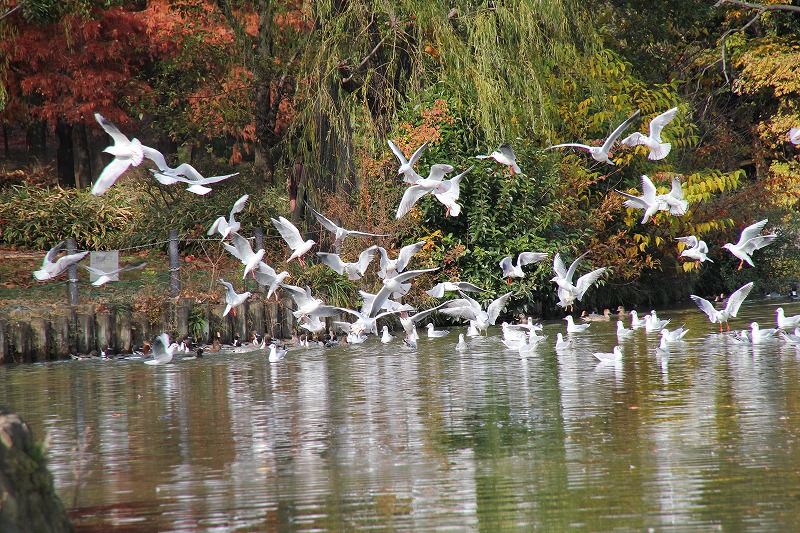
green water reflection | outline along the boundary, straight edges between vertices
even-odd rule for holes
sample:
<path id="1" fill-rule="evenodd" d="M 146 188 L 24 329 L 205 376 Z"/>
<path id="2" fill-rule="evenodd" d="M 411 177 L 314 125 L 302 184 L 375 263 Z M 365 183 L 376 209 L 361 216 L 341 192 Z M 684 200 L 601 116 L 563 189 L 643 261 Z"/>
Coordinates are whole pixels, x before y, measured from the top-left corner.
<path id="1" fill-rule="evenodd" d="M 39 436 L 51 435 L 50 462 L 59 492 L 80 529 L 102 531 L 257 531 L 381 529 L 415 531 L 438 529 L 497 531 L 541 529 L 597 531 L 688 530 L 800 531 L 800 358 L 794 348 L 777 341 L 759 346 L 739 344 L 719 333 L 696 308 L 661 310 L 659 315 L 691 330 L 685 342 L 673 345 L 669 359 L 656 355 L 657 336 L 640 330 L 623 343 L 623 365 L 597 365 L 592 351 L 610 351 L 616 343 L 615 321 L 594 323 L 587 333 L 575 336 L 575 350 L 557 355 L 552 345 L 564 322 L 546 323 L 547 340 L 528 359 L 503 347 L 497 329 L 487 338 L 471 339 L 468 352 L 455 351 L 456 332 L 440 340 L 420 339 L 418 351 L 373 339 L 362 345 L 324 350 L 320 348 L 290 350 L 286 363 L 269 365 L 264 352 L 221 355 L 154 368 L 135 361 L 76 361 L 0 368 L 0 402 L 20 412 Z M 745 304 L 734 326 L 746 327 L 752 319 L 771 326 L 778 304 L 790 314 L 800 313 L 800 304 L 769 300 Z"/>

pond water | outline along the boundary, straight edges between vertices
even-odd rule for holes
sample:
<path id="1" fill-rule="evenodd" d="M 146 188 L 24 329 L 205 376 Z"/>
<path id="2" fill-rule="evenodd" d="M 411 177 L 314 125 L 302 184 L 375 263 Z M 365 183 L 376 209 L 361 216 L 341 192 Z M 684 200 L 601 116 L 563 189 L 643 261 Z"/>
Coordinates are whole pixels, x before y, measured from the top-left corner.
<path id="1" fill-rule="evenodd" d="M 402 531 L 453 530 L 581 530 L 585 531 L 800 530 L 800 352 L 778 340 L 759 346 L 742 345 L 717 330 L 696 307 L 660 310 L 659 316 L 690 329 L 685 341 L 672 345 L 668 362 L 655 354 L 659 336 L 639 330 L 622 345 L 623 365 L 598 365 L 592 351 L 610 351 L 616 343 L 615 322 L 594 322 L 587 332 L 576 335 L 572 352 L 555 354 L 556 332 L 565 332 L 565 321 L 545 322 L 546 339 L 528 358 L 504 347 L 496 328 L 487 337 L 470 339 L 466 353 L 455 350 L 458 328 L 442 339 L 421 338 L 415 351 L 396 341 L 384 346 L 375 337 L 358 346 L 290 350 L 285 363 L 268 364 L 265 352 L 219 355 L 154 367 L 135 361 L 76 361 L 0 367 L 0 403 L 20 412 L 39 438 L 50 434 L 49 464 L 60 495 L 80 531 L 263 531 L 385 529 Z M 777 299 L 746 302 L 732 325 L 740 329 L 757 319 L 763 327 L 774 327 L 776 306 L 782 305 L 789 315 L 800 313 L 800 304 Z"/>

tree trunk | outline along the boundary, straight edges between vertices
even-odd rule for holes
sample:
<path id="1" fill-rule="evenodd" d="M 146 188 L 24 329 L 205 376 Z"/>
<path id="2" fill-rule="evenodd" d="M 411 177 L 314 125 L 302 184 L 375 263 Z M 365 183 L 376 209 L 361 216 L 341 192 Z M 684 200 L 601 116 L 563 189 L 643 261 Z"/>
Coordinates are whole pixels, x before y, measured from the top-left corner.
<path id="1" fill-rule="evenodd" d="M 271 0 L 260 0 L 258 5 L 259 13 L 259 31 L 254 72 L 254 111 L 255 129 L 254 166 L 255 174 L 261 176 L 266 185 L 274 186 L 274 162 L 272 152 L 274 145 L 275 117 L 272 112 L 274 104 L 271 93 L 272 71 L 268 64 L 272 61 L 272 20 L 273 14 Z"/>
<path id="2" fill-rule="evenodd" d="M 9 134 L 7 125 L 3 124 L 4 144 L 4 154 L 6 159 L 10 159 L 10 151 L 8 138 Z"/>
<path id="3" fill-rule="evenodd" d="M 34 122 L 29 125 L 27 129 L 26 138 L 29 158 L 38 160 L 41 162 L 45 162 L 47 157 L 46 146 L 46 124 L 43 122 Z"/>
<path id="4" fill-rule="evenodd" d="M 73 136 L 75 157 L 75 181 L 76 187 L 81 188 L 89 187 L 92 183 L 92 170 L 89 141 L 86 125 L 81 122 L 74 126 Z"/>
<path id="5" fill-rule="evenodd" d="M 64 122 L 59 118 L 56 127 L 56 135 L 58 140 L 57 155 L 57 172 L 59 184 L 63 187 L 72 187 L 76 186 L 74 166 L 73 137 L 73 126 Z"/>

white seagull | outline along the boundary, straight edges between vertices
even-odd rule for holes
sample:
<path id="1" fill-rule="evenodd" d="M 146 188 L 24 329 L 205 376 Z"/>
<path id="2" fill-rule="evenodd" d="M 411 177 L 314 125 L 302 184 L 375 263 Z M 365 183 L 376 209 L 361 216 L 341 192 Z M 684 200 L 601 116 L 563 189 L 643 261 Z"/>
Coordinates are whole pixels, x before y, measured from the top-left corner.
<path id="1" fill-rule="evenodd" d="M 572 306 L 576 300 L 580 301 L 586 292 L 603 274 L 607 269 L 605 266 L 594 270 L 580 277 L 574 285 L 572 281 L 578 265 L 582 259 L 588 252 L 586 252 L 574 260 L 568 270 L 557 252 L 554 258 L 553 267 L 555 275 L 551 280 L 558 285 L 558 294 L 559 300 L 558 305 L 564 308 Z"/>
<path id="2" fill-rule="evenodd" d="M 456 347 L 457 350 L 462 352 L 467 350 L 468 346 L 463 333 L 459 333 L 459 336 L 458 341 Z"/>
<path id="3" fill-rule="evenodd" d="M 275 344 L 270 344 L 270 352 L 267 360 L 271 363 L 275 363 L 284 361 L 287 351 L 286 349 L 282 348 L 279 349 Z"/>
<path id="4" fill-rule="evenodd" d="M 389 259 L 386 249 L 382 247 L 376 248 L 381 255 L 380 264 L 380 269 L 377 275 L 382 278 L 392 277 L 403 271 L 412 257 L 424 247 L 427 241 L 423 240 L 410 245 L 405 246 L 401 248 L 396 259 Z"/>
<path id="5" fill-rule="evenodd" d="M 224 240 L 231 231 L 238 232 L 241 226 L 240 222 L 235 220 L 235 215 L 243 210 L 246 203 L 250 196 L 246 194 L 237 199 L 230 211 L 228 219 L 223 216 L 218 217 L 207 232 L 207 235 L 212 235 L 218 232 Z"/>
<path id="6" fill-rule="evenodd" d="M 341 275 L 347 274 L 348 280 L 358 280 L 364 275 L 369 265 L 375 257 L 377 246 L 374 245 L 360 252 L 358 261 L 354 262 L 346 262 L 342 261 L 339 255 L 335 253 L 317 252 L 320 261 Z"/>
<path id="7" fill-rule="evenodd" d="M 388 326 L 384 325 L 382 328 L 382 333 L 381 342 L 385 344 L 389 343 L 390 342 L 394 339 L 394 336 L 389 333 L 389 331 Z"/>
<path id="8" fill-rule="evenodd" d="M 137 166 L 142 163 L 144 156 L 142 144 L 137 138 L 129 139 L 117 129 L 115 125 L 96 112 L 95 119 L 114 141 L 113 145 L 106 147 L 103 151 L 112 155 L 114 159 L 104 168 L 91 190 L 91 194 L 99 196 L 106 192 L 131 165 Z"/>
<path id="9" fill-rule="evenodd" d="M 416 329 L 416 323 L 418 322 L 432 313 L 440 309 L 447 304 L 443 303 L 431 308 L 418 312 L 412 315 L 408 315 L 408 313 L 404 311 L 399 313 L 398 317 L 406 334 L 406 339 L 410 338 L 416 340 L 417 336 Z"/>
<path id="10" fill-rule="evenodd" d="M 524 278 L 525 274 L 521 267 L 529 264 L 533 264 L 547 258 L 548 254 L 546 253 L 534 252 L 522 252 L 518 255 L 516 265 L 512 264 L 513 258 L 509 256 L 504 257 L 499 263 L 499 265 L 502 270 L 502 277 L 507 278 L 509 286 L 511 283 L 511 278 Z"/>
<path id="11" fill-rule="evenodd" d="M 662 338 L 667 342 L 674 343 L 682 340 L 689 331 L 682 326 L 671 331 L 665 327 L 661 329 L 660 334 Z"/>
<path id="12" fill-rule="evenodd" d="M 622 354 L 621 349 L 619 345 L 616 345 L 611 353 L 605 352 L 594 352 L 593 356 L 599 360 L 601 364 L 620 364 L 622 360 Z"/>
<path id="13" fill-rule="evenodd" d="M 268 299 L 274 294 L 278 287 L 282 286 L 285 279 L 290 276 L 290 273 L 286 271 L 282 271 L 281 273 L 277 273 L 275 269 L 261 260 L 253 270 L 252 270 L 256 279 L 260 286 L 264 287 L 268 287 L 267 298 Z"/>
<path id="14" fill-rule="evenodd" d="M 169 167 L 163 154 L 157 150 L 143 145 L 142 149 L 145 157 L 149 159 L 156 164 L 157 169 L 149 169 L 153 174 L 156 180 L 160 183 L 167 186 L 180 182 L 188 184 L 187 191 L 191 192 L 198 195 L 205 195 L 213 190 L 205 185 L 222 181 L 238 174 L 238 172 L 230 174 L 206 178 L 191 165 L 187 163 L 183 163 L 174 168 Z"/>
<path id="15" fill-rule="evenodd" d="M 412 184 L 422 178 L 419 174 L 415 172 L 413 167 L 419 159 L 422 153 L 429 143 L 429 141 L 427 141 L 420 146 L 412 155 L 410 159 L 406 159 L 403 153 L 395 144 L 392 140 L 387 140 L 387 143 L 392 151 L 399 161 L 400 163 L 397 174 L 404 174 L 404 182 Z"/>
<path id="16" fill-rule="evenodd" d="M 588 150 L 594 160 L 604 162 L 614 166 L 614 162 L 609 159 L 609 152 L 616 140 L 622 133 L 635 119 L 639 114 L 641 110 L 637 110 L 634 114 L 618 126 L 605 141 L 602 146 L 592 146 L 576 143 L 567 143 L 550 146 L 546 150 L 563 147 L 574 147 Z"/>
<path id="17" fill-rule="evenodd" d="M 251 296 L 251 292 L 245 292 L 240 294 L 235 292 L 232 284 L 223 279 L 219 279 L 219 283 L 226 287 L 227 291 L 225 296 L 226 306 L 222 316 L 226 316 L 229 312 L 233 311 L 233 316 L 236 317 L 236 312 L 235 308 L 244 303 L 247 298 Z"/>
<path id="18" fill-rule="evenodd" d="M 723 244 L 723 248 L 727 249 L 735 256 L 741 260 L 738 269 L 741 269 L 746 261 L 750 266 L 754 266 L 751 256 L 754 251 L 762 248 L 770 244 L 776 238 L 776 234 L 759 235 L 769 219 L 764 219 L 747 227 L 742 230 L 739 240 L 736 244 L 730 243 Z"/>
<path id="19" fill-rule="evenodd" d="M 426 326 L 428 338 L 438 338 L 443 337 L 449 334 L 449 330 L 435 330 L 435 325 L 430 321 Z"/>
<path id="20" fill-rule="evenodd" d="M 555 346 L 556 351 L 560 351 L 569 350 L 573 348 L 574 342 L 572 338 L 564 339 L 563 334 L 560 332 L 557 333 L 557 338 Z"/>
<path id="21" fill-rule="evenodd" d="M 714 261 L 707 257 L 708 247 L 706 243 L 695 236 L 691 235 L 692 236 L 680 237 L 676 238 L 677 241 L 683 242 L 686 246 L 680 254 L 680 257 L 685 257 L 692 260 L 702 262 L 707 261 L 712 262 Z"/>
<path id="22" fill-rule="evenodd" d="M 499 314 L 505 307 L 513 292 L 509 292 L 494 300 L 488 305 L 485 311 L 479 303 L 462 292 L 460 292 L 462 298 L 451 300 L 445 303 L 441 312 L 450 316 L 454 316 L 469 320 L 474 327 L 480 332 L 486 333 L 490 325 L 494 325 Z"/>
<path id="23" fill-rule="evenodd" d="M 86 270 L 94 274 L 99 277 L 91 284 L 94 286 L 100 286 L 113 280 L 114 277 L 120 273 L 143 268 L 146 266 L 147 262 L 142 262 L 118 268 L 107 272 L 90 266 L 82 265 Z"/>
<path id="24" fill-rule="evenodd" d="M 458 281 L 460 282 L 442 282 L 437 284 L 425 292 L 430 296 L 436 298 L 442 298 L 445 292 L 460 290 L 466 292 L 485 292 L 484 290 L 471 283 Z"/>
<path id="25" fill-rule="evenodd" d="M 524 174 L 516 161 L 516 156 L 513 149 L 509 143 L 503 143 L 499 145 L 498 149 L 492 152 L 488 155 L 479 155 L 475 157 L 478 159 L 493 159 L 498 163 L 509 167 L 512 176 L 516 174 Z"/>
<path id="26" fill-rule="evenodd" d="M 717 310 L 712 302 L 695 295 L 690 295 L 690 297 L 709 318 L 712 323 L 720 323 L 720 334 L 722 331 L 722 324 L 725 323 L 729 332 L 731 327 L 727 324 L 729 319 L 736 316 L 743 302 L 754 286 L 754 281 L 744 285 L 731 294 L 724 309 L 722 310 Z"/>
<path id="27" fill-rule="evenodd" d="M 654 160 L 660 160 L 665 158 L 669 153 L 671 149 L 671 143 L 665 143 L 661 141 L 661 133 L 664 127 L 675 118 L 679 108 L 675 107 L 652 119 L 649 125 L 649 136 L 643 134 L 638 132 L 632 134 L 621 141 L 621 144 L 633 147 L 639 145 L 644 145 L 651 149 L 647 159 Z"/>
<path id="28" fill-rule="evenodd" d="M 442 181 L 444 175 L 454 170 L 453 166 L 445 164 L 435 164 L 431 168 L 428 178 L 423 178 L 418 180 L 406 189 L 396 212 L 396 219 L 400 219 L 408 213 L 418 200 L 427 194 L 431 194 L 436 191 L 442 193 L 447 191 L 451 186 L 449 183 Z"/>
<path id="29" fill-rule="evenodd" d="M 795 128 L 790 129 L 788 134 L 789 140 L 792 144 L 796 145 L 800 145 L 800 128 Z"/>
<path id="30" fill-rule="evenodd" d="M 457 203 L 460 196 L 460 183 L 462 179 L 473 167 L 469 167 L 467 170 L 451 179 L 442 181 L 444 192 L 437 192 L 435 189 L 432 193 L 435 198 L 446 207 L 446 216 L 451 216 L 455 217 L 459 215 L 461 210 L 461 205 Z"/>
<path id="31" fill-rule="evenodd" d="M 750 323 L 751 331 L 751 339 L 752 344 L 760 344 L 770 338 L 775 336 L 779 331 L 777 328 L 760 328 L 759 324 L 755 321 Z"/>
<path id="32" fill-rule="evenodd" d="M 629 338 L 635 331 L 631 328 L 625 328 L 623 322 L 621 321 L 617 321 L 617 325 L 616 332 L 618 340 L 623 340 L 621 339 Z"/>
<path id="33" fill-rule="evenodd" d="M 662 320 L 649 314 L 644 316 L 644 323 L 645 331 L 649 333 L 656 332 L 661 330 L 669 323 L 670 319 Z"/>
<path id="34" fill-rule="evenodd" d="M 312 248 L 316 242 L 310 239 L 304 241 L 299 231 L 291 222 L 282 216 L 277 219 L 271 218 L 273 224 L 293 252 L 286 261 L 287 263 L 296 258 L 302 266 L 306 266 L 302 256 Z"/>
<path id="35" fill-rule="evenodd" d="M 70 266 L 82 260 L 89 252 L 87 251 L 70 254 L 61 257 L 56 260 L 56 256 L 60 253 L 65 246 L 65 241 L 61 241 L 47 252 L 42 262 L 41 269 L 33 272 L 37 280 L 42 281 L 48 280 L 56 277 L 66 270 Z"/>
<path id="36" fill-rule="evenodd" d="M 390 236 L 387 234 L 377 234 L 353 230 L 348 230 L 339 226 L 321 213 L 308 206 L 321 225 L 334 234 L 334 250 L 336 254 L 340 253 L 341 247 L 344 241 L 348 236 L 365 237 L 383 237 Z"/>
<path id="37" fill-rule="evenodd" d="M 304 289 L 291 285 L 283 285 L 283 288 L 288 291 L 295 303 L 297 308 L 292 314 L 299 320 L 312 317 L 321 318 L 338 315 L 343 309 L 329 305 L 325 305 L 322 299 L 313 297 L 309 285 Z"/>
<path id="38" fill-rule="evenodd" d="M 779 306 L 776 310 L 776 315 L 777 327 L 782 330 L 791 330 L 799 326 L 800 326 L 800 315 L 786 316 L 783 308 Z"/>
<path id="39" fill-rule="evenodd" d="M 631 319 L 631 328 L 633 329 L 642 327 L 644 324 L 644 320 L 639 318 L 636 310 L 632 310 L 630 311 Z"/>
<path id="40" fill-rule="evenodd" d="M 579 333 L 584 331 L 588 329 L 591 324 L 575 324 L 574 319 L 572 315 L 568 315 L 563 319 L 567 321 L 567 327 L 566 329 L 567 333 Z"/>
<path id="41" fill-rule="evenodd" d="M 170 338 L 168 333 L 163 333 L 154 339 L 151 347 L 154 358 L 152 359 L 145 360 L 144 363 L 150 365 L 160 365 L 170 363 L 179 345 L 176 343 L 170 343 Z"/>
<path id="42" fill-rule="evenodd" d="M 223 247 L 242 262 L 244 266 L 243 280 L 249 272 L 253 272 L 253 277 L 256 278 L 255 270 L 262 261 L 265 251 L 263 248 L 254 253 L 248 240 L 233 230 L 228 233 L 231 244 L 223 242 Z"/>
<path id="43" fill-rule="evenodd" d="M 626 201 L 622 204 L 626 207 L 636 209 L 644 209 L 644 214 L 641 223 L 643 224 L 647 222 L 651 216 L 655 215 L 659 211 L 667 211 L 676 216 L 681 216 L 685 214 L 688 209 L 688 201 L 684 199 L 681 182 L 677 177 L 673 177 L 671 184 L 671 189 L 669 193 L 658 195 L 654 184 L 650 178 L 646 175 L 641 175 L 643 195 L 640 197 L 621 191 L 615 189 L 616 192 L 626 198 Z"/>

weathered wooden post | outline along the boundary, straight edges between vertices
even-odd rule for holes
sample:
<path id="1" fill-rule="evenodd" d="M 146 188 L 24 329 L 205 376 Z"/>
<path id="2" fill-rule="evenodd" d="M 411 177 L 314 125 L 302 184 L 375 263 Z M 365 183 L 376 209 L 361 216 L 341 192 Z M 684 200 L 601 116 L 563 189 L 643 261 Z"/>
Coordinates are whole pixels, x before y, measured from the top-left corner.
<path id="1" fill-rule="evenodd" d="M 169 230 L 168 236 L 169 240 L 169 247 L 170 283 L 171 297 L 178 297 L 180 294 L 181 287 L 180 276 L 180 261 L 178 247 L 179 242 L 177 230 Z"/>
<path id="2" fill-rule="evenodd" d="M 78 282 L 78 267 L 76 263 L 69 266 L 67 270 L 68 288 L 68 300 L 70 305 L 77 305 L 79 301 Z M 67 254 L 73 254 L 77 253 L 77 244 L 75 239 L 66 239 L 66 246 Z"/>

